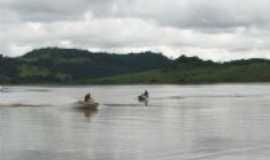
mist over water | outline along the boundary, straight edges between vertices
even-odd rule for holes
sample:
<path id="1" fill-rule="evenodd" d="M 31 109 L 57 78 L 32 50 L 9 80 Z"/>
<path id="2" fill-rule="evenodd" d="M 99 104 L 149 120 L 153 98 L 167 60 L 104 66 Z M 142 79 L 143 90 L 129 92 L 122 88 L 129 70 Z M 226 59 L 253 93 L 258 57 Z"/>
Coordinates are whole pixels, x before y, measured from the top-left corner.
<path id="1" fill-rule="evenodd" d="M 208 85 L 154 85 L 76 86 L 8 86 L 6 91 L 0 93 L 0 154 L 1 160 L 15 160 L 19 159 L 32 160 L 46 160 L 50 159 L 63 160 L 102 160 L 106 159 L 115 160 L 179 160 L 198 160 L 205 159 L 225 160 L 270 159 L 270 84 L 257 84 L 230 84 Z M 100 105 L 98 111 L 77 109 L 74 104 L 84 96 L 89 90 Z M 137 101 L 137 96 L 146 89 L 150 91 L 149 107 Z"/>

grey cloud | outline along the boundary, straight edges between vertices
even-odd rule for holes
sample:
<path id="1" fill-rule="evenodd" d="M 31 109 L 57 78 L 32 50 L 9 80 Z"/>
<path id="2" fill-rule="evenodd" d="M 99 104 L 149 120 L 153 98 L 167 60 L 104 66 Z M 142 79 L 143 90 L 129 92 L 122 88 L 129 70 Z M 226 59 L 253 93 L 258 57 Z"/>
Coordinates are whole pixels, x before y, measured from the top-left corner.
<path id="1" fill-rule="evenodd" d="M 237 0 L 239 1 L 231 0 L 217 0 L 213 1 L 203 0 L 183 0 L 179 1 L 175 0 L 98 0 L 73 0 L 69 1 L 63 0 L 48 0 L 44 1 L 28 0 L 27 1 L 21 0 L 0 0 L 0 11 L 8 9 L 9 14 L 16 14 L 20 20 L 29 21 L 48 21 L 71 20 L 75 20 L 80 18 L 87 12 L 91 12 L 95 16 L 103 18 L 114 17 L 123 18 L 127 17 L 128 18 L 133 17 L 150 20 L 153 20 L 162 25 L 184 28 L 205 29 L 209 28 L 214 30 L 228 28 L 233 28 L 243 26 L 263 26 L 269 23 L 270 19 L 268 15 L 270 12 L 267 6 L 270 6 L 270 2 L 266 0 Z"/>
<path id="2" fill-rule="evenodd" d="M 268 6 L 270 6 L 270 2 L 266 0 L 260 0 L 256 1 L 252 0 L 217 0 L 213 1 L 203 0 L 183 0 L 179 1 L 173 0 L 133 0 L 135 1 L 116 0 L 114 4 L 107 8 L 105 12 L 102 10 L 97 10 L 94 14 L 101 17 L 113 16 L 118 17 L 136 17 L 155 20 L 157 22 L 163 25 L 178 27 L 183 28 L 206 29 L 220 29 L 220 30 L 228 28 L 228 29 L 237 27 L 246 26 L 246 27 L 253 26 L 263 26 L 269 23 L 270 19 L 268 15 L 270 12 Z"/>
<path id="3" fill-rule="evenodd" d="M 8 9 L 11 13 L 8 14 L 16 14 L 20 20 L 29 21 L 46 21 L 75 20 L 80 18 L 87 12 L 91 12 L 95 16 L 103 18 L 114 17 L 123 18 L 127 17 L 128 18 L 133 17 L 150 20 L 153 20 L 162 25 L 184 28 L 191 28 L 204 30 L 208 29 L 213 30 L 239 27 L 242 26 L 263 26 L 269 24 L 270 19 L 268 15 L 270 12 L 267 6 L 270 6 L 270 2 L 266 0 L 260 0 L 256 1 L 252 0 L 217 0 L 209 2 L 208 0 L 183 0 L 179 1 L 175 0 L 98 0 L 73 0 L 69 1 L 63 0 L 49 0 L 45 1 L 27 0 L 28 1 L 20 0 L 0 0 L 0 10 Z"/>
<path id="4" fill-rule="evenodd" d="M 21 54 L 33 48 L 37 48 L 47 46 L 60 46 L 112 51 L 120 51 L 149 50 L 161 51 L 170 56 L 177 56 L 181 53 L 185 53 L 191 55 L 195 54 L 206 59 L 209 58 L 217 60 L 227 59 L 241 57 L 252 57 L 257 55 L 263 57 L 269 57 L 268 52 L 270 49 L 270 16 L 270 1 L 264 0 L 216 0 L 212 1 L 206 0 L 102 0 L 76 0 L 69 1 L 59 0 L 55 1 L 49 0 L 45 1 L 27 0 L 0 0 L 0 14 L 6 16 L 0 16 L 0 53 L 4 53 L 12 56 Z"/>
<path id="5" fill-rule="evenodd" d="M 31 21 L 38 22 L 36 21 L 47 22 L 60 21 L 71 20 L 75 20 L 81 18 L 85 13 L 89 11 L 89 12 L 93 9 L 98 8 L 102 8 L 99 6 L 106 6 L 106 5 L 111 3 L 113 1 L 109 0 L 55 0 L 48 0 L 42 1 L 30 0 L 24 1 L 26 0 L 0 0 L 0 10 L 8 10 L 5 12 L 9 12 L 9 14 L 13 14 L 15 13 L 18 19 L 22 21 Z"/>

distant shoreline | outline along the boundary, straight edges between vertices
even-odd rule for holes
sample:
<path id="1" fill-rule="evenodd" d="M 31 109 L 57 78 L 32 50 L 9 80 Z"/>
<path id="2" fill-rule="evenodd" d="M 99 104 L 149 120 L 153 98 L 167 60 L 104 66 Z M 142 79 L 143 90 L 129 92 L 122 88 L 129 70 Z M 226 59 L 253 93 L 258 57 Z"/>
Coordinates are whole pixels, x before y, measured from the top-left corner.
<path id="1" fill-rule="evenodd" d="M 182 55 L 175 59 L 170 59 L 161 53 L 145 52 L 135 54 L 133 53 L 124 55 L 116 54 L 90 52 L 85 50 L 73 49 L 49 48 L 45 48 L 32 51 L 20 57 L 12 58 L 0 56 L 0 84 L 25 85 L 29 84 L 44 85 L 91 85 L 144 84 L 177 84 L 181 85 L 192 84 L 206 84 L 229 83 L 249 83 L 270 82 L 270 60 L 266 59 L 256 59 L 236 60 L 228 62 L 214 62 L 210 60 L 203 60 L 198 57 L 189 57 Z"/>
<path id="2" fill-rule="evenodd" d="M 109 83 L 105 84 L 99 83 L 79 84 L 79 83 L 74 84 L 62 83 L 35 83 L 29 84 L 31 83 L 12 84 L 1 84 L 0 86 L 8 87 L 11 86 L 43 86 L 47 87 L 62 86 L 125 86 L 148 85 L 169 85 L 174 85 L 178 86 L 179 85 L 183 86 L 194 85 L 229 85 L 248 84 L 269 84 L 270 86 L 270 81 L 266 82 L 224 82 L 206 83 L 168 83 Z"/>

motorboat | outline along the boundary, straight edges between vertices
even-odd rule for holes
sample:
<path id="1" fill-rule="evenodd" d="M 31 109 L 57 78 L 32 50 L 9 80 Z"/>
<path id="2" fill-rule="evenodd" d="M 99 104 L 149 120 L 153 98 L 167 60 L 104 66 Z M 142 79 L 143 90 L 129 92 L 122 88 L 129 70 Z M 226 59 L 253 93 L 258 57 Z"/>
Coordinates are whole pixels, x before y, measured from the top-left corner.
<path id="1" fill-rule="evenodd" d="M 92 101 L 84 102 L 86 101 L 78 101 L 77 104 L 78 105 L 77 108 L 82 109 L 90 109 L 97 110 L 98 109 L 99 103 Z"/>
<path id="2" fill-rule="evenodd" d="M 142 102 L 143 101 L 148 101 L 149 97 L 144 95 L 139 95 L 138 97 L 138 101 Z"/>
<path id="3" fill-rule="evenodd" d="M 146 107 L 147 106 L 148 106 L 149 97 L 145 95 L 139 95 L 138 97 L 138 101 L 144 103 Z"/>

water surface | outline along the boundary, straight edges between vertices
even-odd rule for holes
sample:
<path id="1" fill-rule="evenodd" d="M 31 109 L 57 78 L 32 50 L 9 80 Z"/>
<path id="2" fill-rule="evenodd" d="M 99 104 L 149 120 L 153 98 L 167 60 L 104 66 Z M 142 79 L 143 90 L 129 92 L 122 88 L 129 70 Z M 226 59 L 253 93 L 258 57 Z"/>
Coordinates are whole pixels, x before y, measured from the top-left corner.
<path id="1" fill-rule="evenodd" d="M 204 159 L 209 160 L 213 159 L 218 160 L 257 160 L 270 158 L 270 84 L 230 84 L 208 85 L 147 85 L 95 86 L 59 87 L 33 86 L 9 86 L 5 92 L 0 93 L 0 154 L 1 160 L 104 160 L 196 160 Z M 98 111 L 76 109 L 74 103 L 90 90 L 101 106 Z M 149 90 L 151 97 L 148 108 L 138 102 L 136 96 L 145 90 Z"/>

